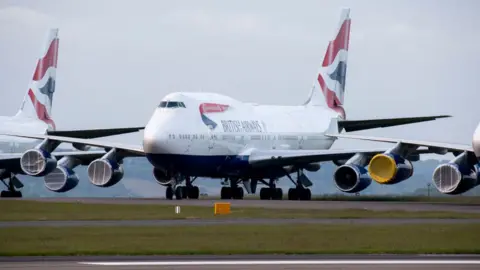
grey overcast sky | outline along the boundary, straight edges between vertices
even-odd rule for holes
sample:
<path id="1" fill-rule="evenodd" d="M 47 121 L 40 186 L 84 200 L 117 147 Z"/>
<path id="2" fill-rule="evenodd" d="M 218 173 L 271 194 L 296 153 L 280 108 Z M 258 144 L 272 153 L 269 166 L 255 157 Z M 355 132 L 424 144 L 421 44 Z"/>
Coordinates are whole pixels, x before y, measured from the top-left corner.
<path id="1" fill-rule="evenodd" d="M 60 47 L 53 115 L 59 129 L 93 128 L 144 125 L 163 96 L 172 91 L 205 91 L 222 93 L 244 101 L 293 105 L 302 103 L 307 97 L 328 43 L 337 25 L 341 7 L 350 7 L 352 21 L 345 104 L 350 119 L 450 114 L 454 118 L 422 124 L 366 131 L 361 134 L 464 143 L 469 144 L 480 114 L 478 98 L 480 83 L 480 32 L 476 16 L 480 7 L 479 1 L 414 0 L 290 1 L 267 0 L 239 1 L 173 1 L 41 0 L 2 0 L 0 4 L 0 115 L 10 115 L 15 113 L 24 95 L 48 27 L 60 27 Z M 379 144 L 343 140 L 336 143 L 334 148 L 384 146 Z M 114 138 L 119 141 L 135 144 L 141 143 L 141 133 Z"/>

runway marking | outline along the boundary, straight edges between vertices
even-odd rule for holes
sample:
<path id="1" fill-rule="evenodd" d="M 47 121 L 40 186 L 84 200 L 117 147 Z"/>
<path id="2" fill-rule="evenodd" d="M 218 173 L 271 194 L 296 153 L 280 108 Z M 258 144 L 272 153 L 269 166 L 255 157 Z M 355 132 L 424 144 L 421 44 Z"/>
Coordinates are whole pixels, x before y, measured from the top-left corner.
<path id="1" fill-rule="evenodd" d="M 382 265 L 408 265 L 406 264 L 415 265 L 419 264 L 426 265 L 432 265 L 436 264 L 440 265 L 465 265 L 480 264 L 480 260 L 244 260 L 226 261 L 216 260 L 214 261 L 148 261 L 112 262 L 79 262 L 79 264 L 87 265 L 108 266 L 194 266 L 217 265 L 367 265 L 371 264 Z"/>

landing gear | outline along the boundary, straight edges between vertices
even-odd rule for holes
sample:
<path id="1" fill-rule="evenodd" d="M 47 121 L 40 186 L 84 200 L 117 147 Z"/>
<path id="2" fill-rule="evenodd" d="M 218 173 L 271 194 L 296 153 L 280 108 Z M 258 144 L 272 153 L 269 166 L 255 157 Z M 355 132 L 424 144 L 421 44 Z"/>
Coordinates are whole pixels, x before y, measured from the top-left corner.
<path id="1" fill-rule="evenodd" d="M 189 176 L 185 178 L 186 185 L 184 186 L 168 186 L 166 190 L 166 199 L 171 200 L 172 200 L 174 196 L 178 200 L 189 198 L 190 199 L 198 199 L 200 194 L 200 191 L 198 186 L 193 186 L 192 184 L 196 178 L 192 181 Z"/>
<path id="2" fill-rule="evenodd" d="M 299 200 L 306 201 L 311 200 L 311 192 L 309 188 L 305 188 L 302 183 L 301 178 L 301 177 L 303 173 L 300 169 L 297 172 L 297 181 L 294 181 L 288 174 L 287 177 L 295 184 L 296 188 L 290 188 L 288 191 L 288 200 Z"/>
<path id="3" fill-rule="evenodd" d="M 268 184 L 269 187 L 260 189 L 260 199 L 263 200 L 282 200 L 283 198 L 283 191 L 281 188 L 277 188 L 275 184 L 276 179 L 270 179 L 270 181 Z"/>
<path id="4" fill-rule="evenodd" d="M 0 197 L 5 198 L 20 198 L 22 197 L 22 193 L 21 191 L 17 191 L 16 188 L 22 188 L 23 184 L 15 176 L 11 174 L 8 178 L 9 178 L 8 185 L 7 182 L 6 184 L 4 179 L 0 180 L 7 188 L 8 189 L 0 192 Z M 0 171 L 0 177 L 7 173 L 4 171 Z"/>
<path id="5" fill-rule="evenodd" d="M 244 195 L 244 189 L 241 187 L 237 186 L 238 180 L 239 179 L 230 179 L 230 187 L 222 187 L 221 190 L 221 199 L 234 199 L 239 200 L 243 199 Z"/>

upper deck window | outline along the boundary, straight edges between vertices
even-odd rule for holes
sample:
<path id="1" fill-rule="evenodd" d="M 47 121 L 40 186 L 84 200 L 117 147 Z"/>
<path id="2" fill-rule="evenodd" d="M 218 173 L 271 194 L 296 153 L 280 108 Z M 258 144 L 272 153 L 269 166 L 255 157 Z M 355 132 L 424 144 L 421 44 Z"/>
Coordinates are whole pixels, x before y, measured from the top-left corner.
<path id="1" fill-rule="evenodd" d="M 183 102 L 171 101 L 162 101 L 159 106 L 161 108 L 186 108 L 185 104 Z"/>

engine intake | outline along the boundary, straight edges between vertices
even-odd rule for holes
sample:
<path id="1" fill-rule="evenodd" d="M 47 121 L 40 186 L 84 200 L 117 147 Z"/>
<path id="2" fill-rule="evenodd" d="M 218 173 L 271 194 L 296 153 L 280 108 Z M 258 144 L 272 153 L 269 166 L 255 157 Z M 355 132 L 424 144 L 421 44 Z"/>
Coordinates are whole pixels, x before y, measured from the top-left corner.
<path id="1" fill-rule="evenodd" d="M 465 153 L 457 157 L 449 163 L 440 165 L 434 170 L 432 178 L 433 182 L 435 186 L 438 191 L 444 194 L 455 195 L 461 194 L 475 187 L 480 184 L 479 173 L 478 166 L 469 164 Z"/>
<path id="2" fill-rule="evenodd" d="M 47 174 L 44 178 L 44 183 L 47 189 L 56 192 L 66 192 L 71 190 L 77 186 L 79 181 L 79 178 L 73 170 L 76 166 L 80 165 L 80 161 L 73 157 L 69 156 L 65 156 L 58 161 L 58 165 L 51 173 Z"/>
<path id="3" fill-rule="evenodd" d="M 348 193 L 356 193 L 361 191 L 365 189 L 370 185 L 372 181 L 368 175 L 367 170 L 363 167 L 355 165 L 343 165 L 338 167 L 334 174 L 334 182 L 336 186 L 340 191 Z"/>
<path id="4" fill-rule="evenodd" d="M 79 181 L 78 177 L 73 170 L 70 169 L 63 166 L 57 166 L 52 172 L 44 177 L 44 181 L 45 187 L 51 191 L 57 192 L 61 193 L 66 192 L 71 190 L 77 186 Z"/>
<path id="5" fill-rule="evenodd" d="M 158 183 L 163 186 L 168 186 L 174 183 L 174 178 L 170 176 L 168 176 L 166 172 L 164 170 L 156 168 L 153 169 L 153 174 L 157 183 Z"/>
<path id="6" fill-rule="evenodd" d="M 20 164 L 21 168 L 25 174 L 32 176 L 44 176 L 48 174 L 54 170 L 57 165 L 57 160 L 47 151 L 40 149 L 32 149 L 27 151 L 20 157 Z"/>
<path id="7" fill-rule="evenodd" d="M 118 183 L 122 179 L 124 175 L 124 171 L 122 166 L 118 162 L 105 158 L 100 158 L 90 163 L 87 169 L 89 179 L 92 184 L 101 187 L 110 187 Z"/>
<path id="8" fill-rule="evenodd" d="M 395 184 L 405 180 L 409 178 L 413 175 L 413 167 L 412 163 L 408 160 L 398 155 L 389 153 L 384 153 L 375 155 L 371 160 L 368 167 L 368 171 L 372 179 L 378 183 L 383 184 Z"/>

